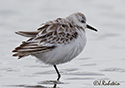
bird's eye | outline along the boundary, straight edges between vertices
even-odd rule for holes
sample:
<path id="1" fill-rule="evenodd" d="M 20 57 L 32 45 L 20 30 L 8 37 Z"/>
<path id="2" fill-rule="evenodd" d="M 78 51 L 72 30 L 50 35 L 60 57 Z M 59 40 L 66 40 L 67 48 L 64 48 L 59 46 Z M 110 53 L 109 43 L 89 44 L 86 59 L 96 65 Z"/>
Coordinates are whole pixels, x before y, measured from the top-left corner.
<path id="1" fill-rule="evenodd" d="M 81 23 L 85 23 L 85 21 L 83 20 L 81 20 Z"/>

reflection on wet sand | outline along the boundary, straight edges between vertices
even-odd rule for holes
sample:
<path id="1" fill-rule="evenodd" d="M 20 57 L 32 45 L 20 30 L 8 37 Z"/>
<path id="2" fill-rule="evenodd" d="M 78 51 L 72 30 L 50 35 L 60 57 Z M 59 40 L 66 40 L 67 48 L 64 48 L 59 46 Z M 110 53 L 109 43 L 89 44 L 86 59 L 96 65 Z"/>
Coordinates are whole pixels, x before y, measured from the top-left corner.
<path id="1" fill-rule="evenodd" d="M 65 84 L 63 82 L 51 80 L 46 80 L 48 81 L 42 81 L 35 85 L 26 85 L 28 84 L 24 85 L 26 84 L 22 85 L 8 85 L 8 87 L 14 87 L 27 88 L 61 88 L 56 86 L 59 84 Z M 51 85 L 53 87 L 47 86 L 43 86 L 43 85 L 47 84 L 45 85 Z"/>

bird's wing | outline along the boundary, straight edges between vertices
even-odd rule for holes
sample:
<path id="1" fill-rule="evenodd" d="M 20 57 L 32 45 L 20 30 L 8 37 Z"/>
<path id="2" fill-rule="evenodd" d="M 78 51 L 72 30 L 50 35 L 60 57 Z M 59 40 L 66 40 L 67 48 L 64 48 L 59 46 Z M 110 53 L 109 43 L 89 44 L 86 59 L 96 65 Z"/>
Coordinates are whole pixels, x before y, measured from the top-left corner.
<path id="1" fill-rule="evenodd" d="M 38 30 L 40 31 L 38 35 L 34 38 L 34 40 L 38 40 L 40 42 L 38 43 L 44 45 L 44 43 L 47 45 L 52 44 L 56 45 L 60 44 L 64 44 L 68 43 L 77 37 L 78 33 L 77 34 L 76 29 L 73 24 L 70 23 L 64 19 L 60 18 L 57 19 L 53 21 L 50 21 L 45 24 L 44 25 L 44 26 L 39 28 Z"/>
<path id="2" fill-rule="evenodd" d="M 40 52 L 43 53 L 48 51 L 54 48 L 56 46 L 45 47 L 47 46 L 40 46 L 35 42 L 22 42 L 22 44 L 18 47 L 17 47 L 11 52 L 15 52 L 16 53 L 12 55 L 14 56 L 18 56 L 18 59 L 22 58 L 22 57 L 26 56 Z"/>
<path id="3" fill-rule="evenodd" d="M 25 31 L 19 31 L 14 33 L 16 33 L 16 34 L 26 37 L 34 37 L 40 32 L 38 31 L 26 32 L 27 31 L 23 32 Z"/>
<path id="4" fill-rule="evenodd" d="M 32 35 L 32 37 L 30 36 L 31 38 L 25 42 L 22 43 L 19 47 L 15 48 L 16 49 L 12 51 L 15 52 L 17 52 L 12 56 L 18 56 L 19 58 L 30 55 L 34 54 L 39 52 L 42 53 L 49 51 L 53 49 L 59 45 L 63 44 L 67 44 L 68 43 L 77 37 L 77 33 L 71 24 L 64 21 L 66 20 L 60 18 L 54 21 L 50 21 L 44 24 L 43 25 L 42 27 L 38 28 L 37 32 L 32 33 L 28 32 L 19 32 L 24 34 L 23 35 L 27 36 Z"/>

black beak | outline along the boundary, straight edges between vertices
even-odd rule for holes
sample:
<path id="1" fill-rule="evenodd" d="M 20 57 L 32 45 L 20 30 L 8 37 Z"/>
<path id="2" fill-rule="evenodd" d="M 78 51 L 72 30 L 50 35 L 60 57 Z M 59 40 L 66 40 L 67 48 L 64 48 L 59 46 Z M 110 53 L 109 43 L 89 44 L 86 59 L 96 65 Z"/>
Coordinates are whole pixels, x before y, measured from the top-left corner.
<path id="1" fill-rule="evenodd" d="M 93 30 L 97 32 L 98 30 L 87 24 L 86 27 L 89 29 Z"/>

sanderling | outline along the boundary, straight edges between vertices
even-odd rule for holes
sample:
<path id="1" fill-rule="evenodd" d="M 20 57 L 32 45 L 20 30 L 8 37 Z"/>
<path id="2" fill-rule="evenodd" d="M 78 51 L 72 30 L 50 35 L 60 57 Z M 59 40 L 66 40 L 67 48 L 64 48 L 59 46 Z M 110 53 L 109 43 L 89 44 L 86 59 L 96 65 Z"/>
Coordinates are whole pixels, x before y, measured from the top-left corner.
<path id="1" fill-rule="evenodd" d="M 30 38 L 26 41 L 23 41 L 22 44 L 14 49 L 14 50 L 12 51 L 16 53 L 12 55 L 14 56 L 18 56 L 18 59 L 23 58 L 21 57 L 30 56 L 28 55 L 34 56 L 40 60 L 41 61 L 47 64 L 53 65 L 58 75 L 57 81 L 58 80 L 59 80 L 61 76 L 56 66 L 56 65 L 67 62 L 71 60 L 77 56 L 83 49 L 86 43 L 85 29 L 88 28 L 92 30 L 97 31 L 97 30 L 86 23 L 86 18 L 83 14 L 78 12 L 79 13 L 74 13 L 69 16 L 65 18 L 57 18 L 57 19 L 53 21 L 49 21 L 45 23 L 43 23 L 41 27 L 39 27 L 36 31 L 32 32 L 29 32 L 19 31 L 15 33 L 21 35 L 25 37 L 29 37 Z"/>

